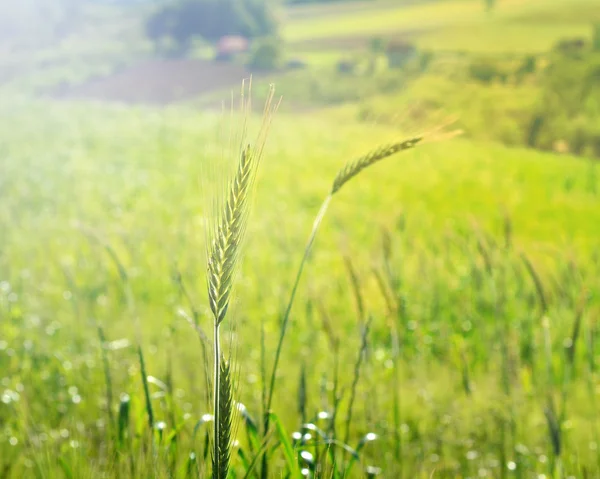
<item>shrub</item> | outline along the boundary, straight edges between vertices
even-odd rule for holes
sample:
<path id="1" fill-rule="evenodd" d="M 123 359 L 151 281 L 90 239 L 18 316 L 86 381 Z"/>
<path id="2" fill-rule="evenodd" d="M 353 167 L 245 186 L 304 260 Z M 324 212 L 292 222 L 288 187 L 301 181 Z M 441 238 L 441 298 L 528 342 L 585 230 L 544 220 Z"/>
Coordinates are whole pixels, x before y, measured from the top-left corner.
<path id="1" fill-rule="evenodd" d="M 349 60 L 341 60 L 337 63 L 336 68 L 337 72 L 341 74 L 351 74 L 355 73 L 357 67 L 356 62 Z"/>
<path id="2" fill-rule="evenodd" d="M 514 76 L 517 83 L 522 82 L 525 78 L 530 76 L 536 73 L 537 69 L 538 62 L 536 56 L 532 55 L 527 55 L 521 62 L 514 72 Z"/>
<path id="3" fill-rule="evenodd" d="M 554 52 L 564 55 L 569 56 L 576 57 L 580 57 L 585 51 L 586 43 L 585 39 L 579 38 L 573 38 L 569 39 L 564 39 L 560 41 L 556 44 L 554 48 Z"/>
<path id="4" fill-rule="evenodd" d="M 419 71 L 422 73 L 427 71 L 432 62 L 434 58 L 434 56 L 433 52 L 429 51 L 424 51 L 419 54 Z"/>
<path id="5" fill-rule="evenodd" d="M 523 61 L 520 66 L 519 65 L 518 71 L 524 74 L 530 74 L 535 72 L 536 70 L 537 64 L 537 60 L 535 56 L 533 55 L 528 55 Z"/>
<path id="6" fill-rule="evenodd" d="M 286 63 L 286 68 L 293 70 L 306 69 L 307 65 L 303 60 L 295 58 L 290 60 Z"/>
<path id="7" fill-rule="evenodd" d="M 400 41 L 389 42 L 386 52 L 389 66 L 392 68 L 401 68 L 411 59 L 416 55 L 417 51 L 416 47 L 408 42 Z"/>
<path id="8" fill-rule="evenodd" d="M 579 155 L 600 156 L 598 145 L 600 115 L 600 55 L 585 48 L 580 41 L 568 40 L 559 43 L 554 50 L 550 65 L 546 69 L 541 80 L 542 94 L 533 114 L 533 119 L 529 129 L 528 144 L 537 148 L 552 149 L 558 140 L 563 140 L 569 151 Z"/>
<path id="9" fill-rule="evenodd" d="M 469 67 L 469 73 L 472 78 L 483 83 L 491 83 L 496 80 L 505 81 L 507 77 L 506 73 L 501 70 L 501 69 L 493 60 L 481 58 L 473 61 Z"/>
<path id="10" fill-rule="evenodd" d="M 600 157 L 600 127 L 597 122 L 590 121 L 584 117 L 580 117 L 571 123 L 569 134 L 570 141 L 569 146 L 570 151 L 576 154 L 589 156 Z"/>
<path id="11" fill-rule="evenodd" d="M 253 70 L 260 71 L 272 71 L 278 69 L 282 64 L 282 59 L 283 53 L 280 40 L 274 37 L 271 37 L 263 39 L 257 40 L 247 66 Z"/>

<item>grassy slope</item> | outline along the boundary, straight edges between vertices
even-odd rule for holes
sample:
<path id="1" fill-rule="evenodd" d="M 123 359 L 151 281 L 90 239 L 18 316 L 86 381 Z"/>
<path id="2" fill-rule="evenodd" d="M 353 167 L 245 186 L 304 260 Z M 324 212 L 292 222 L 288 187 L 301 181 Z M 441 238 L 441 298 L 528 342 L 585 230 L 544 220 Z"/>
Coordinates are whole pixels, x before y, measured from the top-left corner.
<path id="1" fill-rule="evenodd" d="M 175 109 L 164 115 L 148 110 L 59 105 L 41 106 L 12 109 L 10 122 L 25 125 L 16 131 L 2 124 L 3 177 L 18 179 L 6 184 L 2 204 L 2 221 L 10 246 L 4 257 L 5 264 L 35 262 L 28 267 L 46 269 L 42 257 L 47 256 L 39 241 L 42 237 L 55 258 L 60 244 L 65 243 L 65 255 L 73 255 L 73 248 L 85 242 L 73 229 L 74 220 L 88 224 L 117 241 L 121 234 L 133 241 L 142 240 L 140 254 L 147 249 L 148 257 L 139 259 L 161 263 L 160 283 L 168 282 L 168 263 L 180 257 L 191 274 L 202 261 L 202 233 L 197 227 L 202 210 L 198 188 L 207 138 L 214 138 L 213 118 Z M 425 241 L 458 224 L 469 228 L 473 219 L 487 229 L 498 230 L 504 210 L 513 218 L 516 238 L 523 248 L 542 251 L 543 256 L 569 245 L 584 257 L 592 250 L 600 233 L 599 180 L 594 163 L 579 159 L 458 140 L 430 145 L 378 166 L 339 194 L 318 249 L 326 261 L 336 250 L 345 230 L 357 255 L 367 257 L 378 240 L 377 228 L 392 224 L 402 211 L 407 215 L 415 241 Z M 329 122 L 314 118 L 294 119 L 281 116 L 275 125 L 260 182 L 253 225 L 255 239 L 248 254 L 249 271 L 285 270 L 272 283 L 288 281 L 291 263 L 280 263 L 288 251 L 299 251 L 312 218 L 337 168 L 346 160 L 394 137 L 389 129 L 354 124 L 340 125 L 332 130 Z"/>
<path id="2" fill-rule="evenodd" d="M 464 217 L 471 214 L 490 220 L 504 206 L 524 225 L 517 231 L 526 241 L 557 241 L 555 232 L 564 231 L 572 240 L 586 242 L 597 234 L 597 222 L 582 220 L 600 213 L 594 210 L 592 177 L 593 163 L 584 160 L 483 143 L 479 144 L 458 139 L 448 143 L 431 145 L 409 154 L 410 158 L 389 163 L 369 173 L 370 178 L 353 186 L 363 195 L 359 211 L 362 215 L 382 201 L 384 211 L 394 204 L 411 205 L 411 209 L 421 209 L 441 227 L 447 218 Z M 79 119 L 87 118 L 88 106 L 51 104 L 51 109 L 33 102 L 33 109 L 27 106 L 6 107 L 11 112 L 10 120 L 26 126 L 15 131 L 3 124 L 3 147 L 13 159 L 6 166 L 18 177 L 25 173 L 39 174 L 35 167 L 51 168 L 60 155 L 67 155 L 69 161 L 60 163 L 60 168 L 76 168 L 71 174 L 82 174 L 91 195 L 109 196 L 111 189 L 96 191 L 93 183 L 96 173 L 106 172 L 119 166 L 145 172 L 152 165 L 152 172 L 159 174 L 162 168 L 169 168 L 173 176 L 165 178 L 144 193 L 158 196 L 172 188 L 176 195 L 175 181 L 181 176 L 195 177 L 199 174 L 202 151 L 192 145 L 203 143 L 202 125 L 215 121 L 211 115 L 201 116 L 175 108 L 162 115 L 151 110 L 93 106 L 85 124 L 80 124 Z M 303 116 L 299 122 L 282 114 L 273 129 L 270 159 L 266 163 L 262 179 L 266 196 L 274 195 L 294 210 L 304 210 L 301 204 L 326 192 L 328 181 L 342 161 L 395 136 L 390 128 L 351 123 L 338 123 L 338 128 L 332 130 L 327 116 L 318 112 Z M 110 188 L 124 196 L 135 186 L 127 186 L 127 178 L 114 178 L 120 186 L 99 182 L 96 188 Z M 60 195 L 55 199 L 68 205 L 77 192 L 61 189 L 66 183 L 55 185 Z M 183 157 L 162 159 L 158 156 L 163 146 L 171 154 L 182 153 Z M 298 198 L 286 198 L 286 191 L 299 177 L 303 181 L 294 185 Z M 165 127 L 171 136 L 164 141 L 160 129 Z M 67 178 L 52 174 L 52 181 L 64 182 Z M 581 223 L 581 229 L 572 230 L 571 223 Z M 368 185 L 379 184 L 383 187 L 372 190 Z M 76 141 L 74 148 L 66 148 L 70 141 Z M 134 161 L 126 161 L 125 155 L 133 155 Z M 545 215 L 549 210 L 555 211 L 555 217 Z M 274 205 L 267 205 L 266 218 Z M 193 181 L 187 185 L 194 190 L 197 185 Z M 112 152 L 120 152 L 114 159 Z M 533 217 L 540 221 L 526 221 Z"/>
<path id="3" fill-rule="evenodd" d="M 416 39 L 418 45 L 436 50 L 457 50 L 483 52 L 525 51 L 529 52 L 546 50 L 561 37 L 587 37 L 591 36 L 591 23 L 600 20 L 600 7 L 592 0 L 558 0 L 551 2 L 536 0 L 513 0 L 501 2 L 493 13 L 485 13 L 482 2 L 462 0 L 450 0 L 406 6 L 390 3 L 375 9 L 356 9 L 345 11 L 343 4 L 334 18 L 330 8 L 324 16 L 315 9 L 312 16 L 293 17 L 284 30 L 284 37 L 291 42 L 321 39 L 325 41 L 337 38 L 384 36 L 409 36 Z"/>
<path id="4" fill-rule="evenodd" d="M 87 314 L 86 296 L 97 286 L 103 293 L 93 311 L 109 338 L 134 340 L 139 332 L 121 302 L 117 273 L 106 254 L 77 228 L 78 223 L 92 229 L 115 248 L 129 271 L 140 317 L 150 374 L 164 378 L 165 359 L 174 348 L 174 382 L 186 393 L 176 402 L 195 417 L 202 412 L 201 360 L 196 340 L 174 310 L 186 302 L 177 296 L 171 277 L 174 265 L 181 271 L 200 310 L 204 310 L 202 204 L 198 185 L 204 155 L 215 153 L 215 117 L 178 108 L 163 112 L 95 106 L 14 102 L 6 105 L 0 126 L 1 164 L 0 239 L 0 277 L 20 293 L 11 315 L 25 314 L 25 320 L 11 320 L 2 335 L 12 346 L 29 337 L 37 352 L 37 363 L 3 363 L 12 380 L 32 385 L 23 395 L 22 408 L 8 430 L 22 440 L 21 424 L 32 421 L 42 428 L 68 428 L 84 448 L 93 447 L 94 425 L 80 438 L 73 426 L 79 418 L 86 424 L 97 418 L 104 385 L 95 358 L 93 325 Z M 512 216 L 515 246 L 528 252 L 539 266 L 552 265 L 557 252 L 587 264 L 600 232 L 599 181 L 588 161 L 459 140 L 426 146 L 377 166 L 342 190 L 331 208 L 300 293 L 294 321 L 308 321 L 302 312 L 306 299 L 317 294 L 334 317 L 337 333 L 355 338 L 352 302 L 346 290 L 340 246 L 348 249 L 361 276 L 367 277 L 372 259 L 378 253 L 380 227 L 393 228 L 402 212 L 407 221 L 406 259 L 402 261 L 415 319 L 426 313 L 436 283 L 442 284 L 443 317 L 433 312 L 432 325 L 441 318 L 460 318 L 464 295 L 453 272 L 422 253 L 439 248 L 452 234 L 473 231 L 473 223 L 499 237 L 503 210 Z M 238 293 L 239 303 L 234 309 L 239 321 L 236 353 L 242 367 L 240 399 L 258 412 L 256 317 L 265 319 L 268 345 L 274 341 L 279 303 L 283 301 L 313 215 L 341 162 L 393 137 L 389 128 L 340 123 L 332 130 L 329 121 L 313 117 L 281 117 L 275 123 L 261 174 Z M 312 395 L 316 393 L 318 376 L 328 363 L 324 336 L 309 324 L 294 324 L 284 354 L 280 394 L 276 407 L 290 428 L 298 421 L 292 410 L 281 410 L 286 389 L 295 388 L 299 356 L 308 360 Z M 446 391 L 459 387 L 460 379 L 429 357 L 427 366 L 411 365 L 413 388 L 425 388 L 438 399 L 428 414 L 411 395 L 407 399 L 405 414 L 425 422 L 432 412 L 458 407 Z M 128 348 L 113 353 L 115 391 L 126 391 L 141 400 L 135 357 Z M 35 391 L 49 392 L 72 413 L 65 418 L 35 399 Z M 485 385 L 480 377 L 481 393 L 467 404 L 483 413 L 498 384 Z M 370 281 L 365 283 L 368 306 L 378 312 L 382 306 Z M 75 407 L 63 388 L 76 385 L 85 400 Z M 48 369 L 64 378 L 65 387 L 39 379 Z M 351 364 L 356 350 L 349 346 L 342 351 L 342 364 Z M 477 427 L 470 417 L 462 417 L 461 433 Z M 493 334 L 494 321 L 484 323 L 479 334 Z M 374 330 L 378 337 L 387 333 L 380 317 Z M 420 271 L 427 257 L 428 281 L 423 284 Z M 446 380 L 427 380 L 438 367 Z M 380 395 L 380 406 L 390 400 L 388 389 Z M 541 438 L 524 433 L 523 441 L 539 442 Z M 347 382 L 352 370 L 344 365 L 341 375 Z M 471 344 L 486 347 L 486 335 Z M 425 439 L 436 430 L 424 426 Z M 456 326 L 443 320 L 442 331 Z M 53 356 L 71 365 L 55 365 Z M 374 347 L 382 347 L 381 339 L 374 339 Z M 69 274 L 77 280 L 69 285 Z"/>

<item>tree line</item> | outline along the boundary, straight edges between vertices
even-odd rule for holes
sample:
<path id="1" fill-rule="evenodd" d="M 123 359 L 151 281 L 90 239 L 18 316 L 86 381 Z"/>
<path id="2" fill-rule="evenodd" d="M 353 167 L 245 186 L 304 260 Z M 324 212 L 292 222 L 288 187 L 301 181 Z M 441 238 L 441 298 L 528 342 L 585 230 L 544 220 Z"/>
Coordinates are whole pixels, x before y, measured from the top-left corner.
<path id="1" fill-rule="evenodd" d="M 250 39 L 275 35 L 277 31 L 277 23 L 275 14 L 276 6 L 271 0 L 183 0 L 162 6 L 149 17 L 146 23 L 146 32 L 149 38 L 156 44 L 158 49 L 168 49 L 183 54 L 188 51 L 194 39 L 198 38 L 214 43 L 224 36 L 231 35 L 239 35 Z"/>

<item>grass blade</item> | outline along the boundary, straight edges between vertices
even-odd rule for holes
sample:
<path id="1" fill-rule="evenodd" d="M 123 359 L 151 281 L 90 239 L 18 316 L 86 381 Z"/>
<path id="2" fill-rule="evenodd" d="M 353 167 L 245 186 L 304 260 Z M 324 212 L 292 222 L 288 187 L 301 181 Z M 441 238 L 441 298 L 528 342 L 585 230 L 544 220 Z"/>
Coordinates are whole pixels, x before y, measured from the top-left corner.
<path id="1" fill-rule="evenodd" d="M 302 477 L 299 468 L 298 463 L 294 449 L 287 433 L 284 427 L 276 414 L 270 413 L 269 415 L 275 425 L 279 440 L 282 447 L 288 468 L 288 470 L 292 478 Z"/>

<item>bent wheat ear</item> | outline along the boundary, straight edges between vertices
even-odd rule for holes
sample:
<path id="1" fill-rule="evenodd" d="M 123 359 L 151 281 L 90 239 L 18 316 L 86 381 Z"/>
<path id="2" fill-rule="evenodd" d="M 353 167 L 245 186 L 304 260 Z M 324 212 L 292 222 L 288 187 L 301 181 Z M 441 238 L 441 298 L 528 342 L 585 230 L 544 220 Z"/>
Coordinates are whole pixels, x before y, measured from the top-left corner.
<path id="1" fill-rule="evenodd" d="M 359 158 L 346 164 L 338 173 L 334 180 L 331 190 L 325 198 L 315 219 L 298 269 L 292 286 L 291 293 L 281 323 L 279 337 L 275 352 L 266 399 L 266 404 L 263 409 L 265 413 L 263 427 L 265 438 L 269 431 L 271 415 L 270 411 L 273 399 L 279 361 L 290 318 L 291 311 L 303 271 L 321 223 L 336 192 L 352 178 L 369 166 L 394 154 L 414 147 L 423 140 L 423 135 L 406 140 L 382 146 Z M 264 454 L 262 465 L 261 478 L 266 479 L 268 475 L 268 457 Z"/>
<path id="2" fill-rule="evenodd" d="M 416 137 L 407 140 L 382 146 L 357 159 L 349 163 L 340 170 L 334 180 L 331 192 L 333 196 L 341 187 L 367 167 L 396 153 L 413 148 L 424 138 Z"/>

